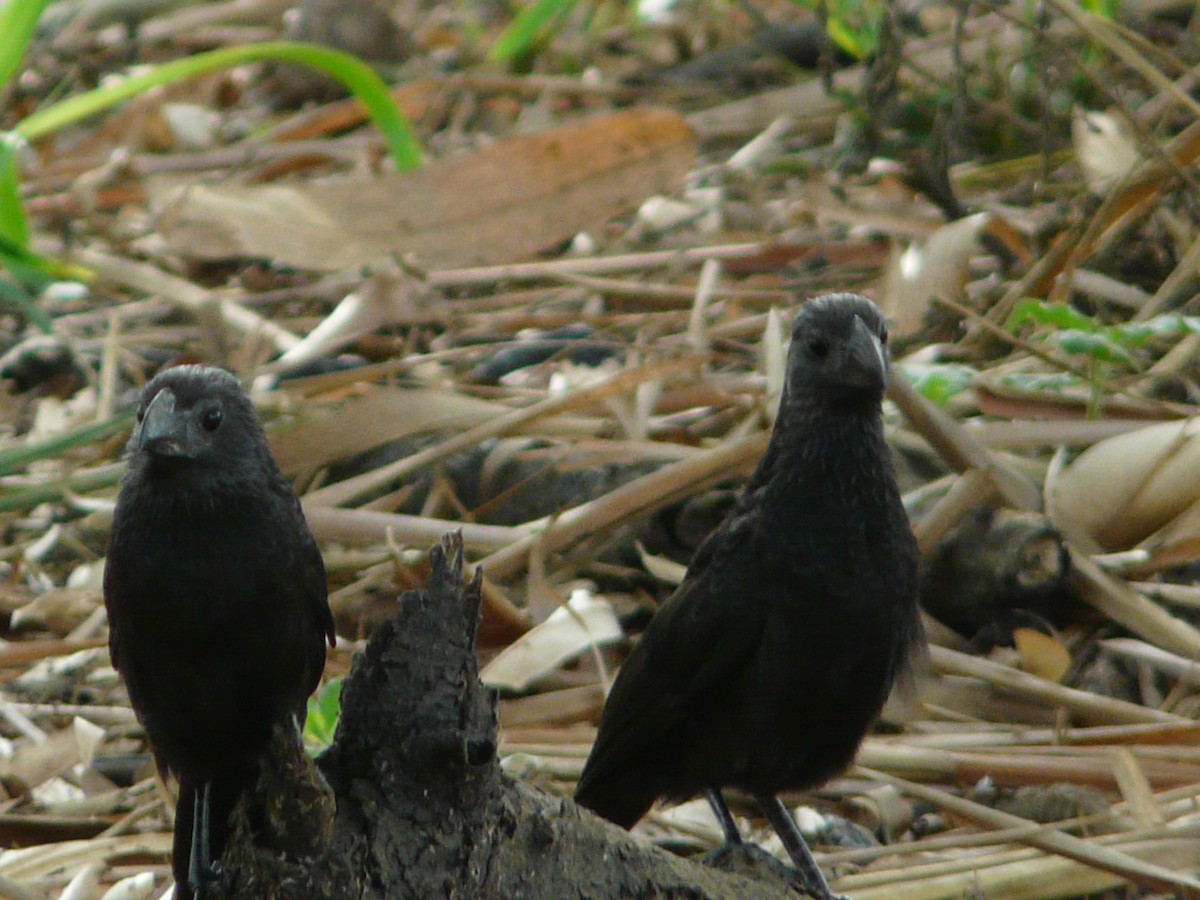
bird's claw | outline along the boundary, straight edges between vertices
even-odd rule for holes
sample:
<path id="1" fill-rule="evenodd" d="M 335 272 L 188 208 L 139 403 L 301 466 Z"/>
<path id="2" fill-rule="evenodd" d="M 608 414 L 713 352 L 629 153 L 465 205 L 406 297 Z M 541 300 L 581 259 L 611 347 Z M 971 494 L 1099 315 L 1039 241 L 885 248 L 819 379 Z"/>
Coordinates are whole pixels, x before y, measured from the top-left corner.
<path id="1" fill-rule="evenodd" d="M 832 893 L 828 888 L 822 889 L 820 886 L 808 884 L 798 872 L 791 882 L 791 887 L 814 900 L 851 900 L 848 897 Z"/>
<path id="2" fill-rule="evenodd" d="M 793 888 L 797 889 L 807 896 L 819 900 L 851 900 L 848 897 L 832 893 L 827 885 L 810 883 L 801 872 L 793 869 L 795 873 L 791 884 Z"/>
<path id="3" fill-rule="evenodd" d="M 215 896 L 213 889 L 221 879 L 221 872 L 218 863 L 204 866 L 193 866 L 188 876 L 189 885 L 192 890 L 195 900 L 212 900 Z"/>

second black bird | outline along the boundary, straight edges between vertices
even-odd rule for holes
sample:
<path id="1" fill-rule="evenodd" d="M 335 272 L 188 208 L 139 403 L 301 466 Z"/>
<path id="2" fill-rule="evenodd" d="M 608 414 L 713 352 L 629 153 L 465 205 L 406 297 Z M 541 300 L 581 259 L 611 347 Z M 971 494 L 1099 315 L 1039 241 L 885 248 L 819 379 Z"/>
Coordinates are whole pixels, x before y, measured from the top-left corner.
<path id="1" fill-rule="evenodd" d="M 740 838 L 719 791 L 732 786 L 756 796 L 788 849 L 809 894 L 830 897 L 828 887 L 777 792 L 818 786 L 849 763 L 922 635 L 917 605 L 917 548 L 900 499 L 884 437 L 881 410 L 887 370 L 885 322 L 876 307 L 864 297 L 844 293 L 814 299 L 795 318 L 786 381 L 776 424 L 766 453 L 731 513 L 698 550 L 682 585 L 660 609 L 618 673 L 602 714 L 598 734 L 575 795 L 579 802 L 625 828 L 634 825 L 660 796 L 680 800 L 705 791 L 732 842 Z"/>
<path id="2" fill-rule="evenodd" d="M 274 462 L 250 400 L 234 376 L 218 369 L 190 366 L 164 370 L 144 388 L 130 445 L 130 466 L 118 495 L 104 581 L 112 661 L 123 677 L 133 706 L 148 734 L 160 769 L 180 780 L 173 857 L 177 899 L 203 892 L 227 839 L 229 813 L 256 774 L 256 760 L 277 723 L 303 717 L 307 697 L 317 685 L 324 666 L 326 641 L 335 641 L 323 563 L 297 499 Z"/>

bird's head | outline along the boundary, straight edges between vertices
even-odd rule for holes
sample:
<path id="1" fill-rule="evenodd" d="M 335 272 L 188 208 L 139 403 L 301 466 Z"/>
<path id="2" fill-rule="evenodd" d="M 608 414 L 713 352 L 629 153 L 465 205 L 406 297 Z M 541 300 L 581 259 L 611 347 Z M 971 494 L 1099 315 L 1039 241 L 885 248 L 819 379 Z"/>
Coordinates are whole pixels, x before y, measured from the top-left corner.
<path id="1" fill-rule="evenodd" d="M 265 439 L 249 397 L 233 375 L 221 369 L 193 365 L 167 369 L 150 381 L 143 390 L 138 408 L 137 421 L 129 446 L 134 460 L 163 469 L 189 467 L 235 471 L 261 459 L 267 453 Z"/>
<path id="2" fill-rule="evenodd" d="M 793 397 L 824 398 L 835 405 L 878 404 L 885 390 L 888 365 L 886 321 L 874 303 L 859 294 L 840 293 L 818 297 L 805 305 L 794 321 L 788 363 L 788 391 Z"/>

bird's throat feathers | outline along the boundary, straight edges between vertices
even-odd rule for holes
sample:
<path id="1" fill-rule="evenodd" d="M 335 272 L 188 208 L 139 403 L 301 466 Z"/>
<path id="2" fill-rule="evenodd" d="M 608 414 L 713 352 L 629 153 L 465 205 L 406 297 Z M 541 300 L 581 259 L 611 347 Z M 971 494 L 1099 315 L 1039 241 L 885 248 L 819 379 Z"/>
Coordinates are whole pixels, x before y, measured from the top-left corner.
<path id="1" fill-rule="evenodd" d="M 140 452 L 132 461 L 125 480 L 132 497 L 136 496 L 148 511 L 152 509 L 165 514 L 189 513 L 199 515 L 234 511 L 243 504 L 247 496 L 262 479 L 262 473 L 256 474 L 256 467 L 247 460 L 243 465 L 228 467 L 206 464 L 196 460 L 158 457 Z"/>
<path id="2" fill-rule="evenodd" d="M 768 501 L 792 506 L 798 493 L 808 499 L 802 505 L 847 513 L 867 514 L 898 503 L 899 499 L 879 409 L 816 408 L 795 404 L 780 410 L 790 421 L 777 423 L 760 471 L 753 481 L 770 485 Z M 813 504 L 812 499 L 816 494 L 825 497 L 825 505 Z"/>

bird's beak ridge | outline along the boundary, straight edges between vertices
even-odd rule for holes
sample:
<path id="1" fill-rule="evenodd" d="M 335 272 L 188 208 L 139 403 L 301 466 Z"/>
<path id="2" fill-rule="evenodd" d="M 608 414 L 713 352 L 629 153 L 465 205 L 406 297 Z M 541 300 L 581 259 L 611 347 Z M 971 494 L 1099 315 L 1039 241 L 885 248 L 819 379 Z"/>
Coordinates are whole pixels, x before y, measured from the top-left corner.
<path id="1" fill-rule="evenodd" d="M 158 456 L 171 457 L 179 457 L 188 456 L 190 443 L 186 426 L 186 418 L 176 414 L 176 397 L 170 389 L 164 387 L 153 399 L 147 408 L 141 424 L 136 443 L 137 448 Z"/>
<path id="2" fill-rule="evenodd" d="M 848 382 L 865 386 L 882 388 L 886 384 L 887 358 L 880 340 L 868 327 L 861 318 L 856 315 L 845 361 L 843 374 Z"/>

